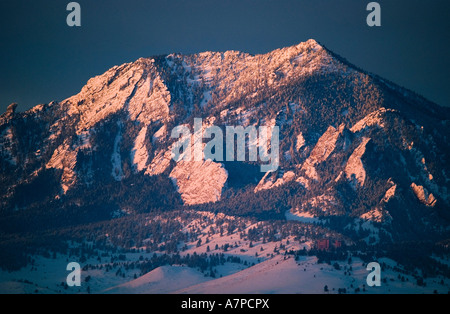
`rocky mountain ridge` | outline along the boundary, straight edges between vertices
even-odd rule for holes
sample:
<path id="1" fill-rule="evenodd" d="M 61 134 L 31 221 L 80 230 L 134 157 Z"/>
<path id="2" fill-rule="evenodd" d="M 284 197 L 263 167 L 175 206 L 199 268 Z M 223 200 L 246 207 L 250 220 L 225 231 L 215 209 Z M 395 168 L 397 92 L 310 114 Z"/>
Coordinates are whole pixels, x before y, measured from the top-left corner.
<path id="1" fill-rule="evenodd" d="M 95 220 L 157 210 L 167 211 L 185 206 L 235 214 L 284 219 L 285 212 L 319 218 L 340 232 L 347 230 L 357 239 L 370 239 L 358 231 L 369 230 L 372 243 L 425 235 L 437 240 L 449 237 L 450 144 L 450 112 L 401 87 L 357 68 L 313 40 L 301 44 L 260 55 L 252 55 L 235 51 L 202 53 L 190 55 L 175 54 L 146 58 L 112 68 L 103 74 L 89 80 L 79 93 L 63 101 L 37 106 L 23 113 L 17 113 L 13 104 L 0 118 L 0 183 L 3 188 L 0 197 L 2 222 L 17 221 L 30 210 L 37 216 L 48 208 L 83 215 Z M 170 156 L 174 141 L 169 134 L 176 125 L 193 126 L 193 118 L 202 118 L 205 125 L 280 126 L 280 167 L 275 173 L 260 173 L 256 163 L 207 161 L 187 163 L 174 161 Z M 266 202 L 259 200 L 270 194 Z"/>

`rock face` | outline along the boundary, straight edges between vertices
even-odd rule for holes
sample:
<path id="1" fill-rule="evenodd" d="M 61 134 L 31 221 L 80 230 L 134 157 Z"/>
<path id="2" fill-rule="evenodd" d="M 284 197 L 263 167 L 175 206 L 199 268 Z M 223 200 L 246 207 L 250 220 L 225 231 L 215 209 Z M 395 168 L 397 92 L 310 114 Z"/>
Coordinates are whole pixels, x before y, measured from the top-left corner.
<path id="1" fill-rule="evenodd" d="M 77 151 L 71 149 L 68 143 L 64 144 L 59 146 L 54 152 L 49 162 L 47 163 L 46 168 L 52 168 L 59 169 L 63 171 L 61 178 L 61 188 L 65 194 L 75 183 L 76 179 L 76 174 L 74 170 L 76 163 Z"/>
<path id="2" fill-rule="evenodd" d="M 281 176 L 283 177 L 278 178 L 275 176 L 270 172 L 266 173 L 254 190 L 256 192 L 255 193 L 263 190 L 267 190 L 275 187 L 282 186 L 282 185 L 295 179 L 295 173 L 292 171 L 287 171 Z"/>
<path id="3" fill-rule="evenodd" d="M 64 101 L 65 105 L 68 107 L 67 113 L 72 116 L 77 116 L 79 119 L 76 130 L 78 133 L 91 128 L 109 116 L 120 111 L 125 111 L 131 120 L 146 124 L 160 120 L 167 120 L 169 116 L 170 94 L 163 82 L 153 59 L 140 59 L 135 62 L 113 67 L 105 73 L 89 80 L 80 93 Z"/>
<path id="4" fill-rule="evenodd" d="M 338 137 L 346 127 L 342 124 L 339 129 L 335 129 L 332 125 L 327 130 L 319 139 L 317 143 L 304 163 L 300 169 L 303 170 L 307 177 L 316 181 L 320 179 L 318 174 L 315 168 L 316 165 L 326 160 L 330 155 L 334 151 Z"/>
<path id="5" fill-rule="evenodd" d="M 139 131 L 138 135 L 135 140 L 133 150 L 132 148 L 131 155 L 133 164 L 137 172 L 139 172 L 145 169 L 146 168 L 149 156 L 148 155 L 148 149 L 146 145 L 146 141 L 147 127 L 145 126 Z"/>
<path id="6" fill-rule="evenodd" d="M 435 233 L 448 227 L 450 176 L 450 112 L 405 89 L 356 68 L 315 41 L 309 41 L 260 55 L 252 55 L 236 51 L 199 53 L 190 55 L 172 54 L 139 60 L 112 68 L 103 74 L 89 80 L 79 93 L 63 101 L 37 106 L 27 112 L 17 113 L 13 104 L 0 118 L 0 186 L 0 213 L 15 216 L 17 209 L 34 208 L 38 211 L 50 207 L 63 211 L 70 206 L 100 208 L 107 201 L 109 206 L 130 213 L 134 209 L 167 211 L 178 205 L 203 205 L 202 209 L 217 211 L 242 210 L 236 214 L 283 218 L 286 209 L 297 209 L 310 217 L 360 219 L 376 224 L 390 222 L 384 231 L 401 238 L 406 225 L 413 225 L 422 233 Z M 195 118 L 202 118 L 205 126 L 278 126 L 280 130 L 280 165 L 277 171 L 265 174 L 255 170 L 260 162 L 226 162 L 219 160 L 190 162 L 172 160 L 174 143 L 171 133 L 175 126 L 183 125 L 193 131 Z M 30 196 L 30 191 L 46 186 L 43 192 Z"/>
<path id="7" fill-rule="evenodd" d="M 202 204 L 212 202 L 217 202 L 221 198 L 222 191 L 228 176 L 227 172 L 221 164 L 209 160 L 205 161 L 195 161 L 191 162 L 181 161 L 177 164 L 170 174 L 170 178 L 172 178 L 177 186 L 179 192 L 184 203 L 189 205 Z"/>
<path id="8" fill-rule="evenodd" d="M 427 189 L 422 186 L 418 185 L 417 186 L 414 182 L 410 185 L 413 191 L 416 196 L 421 202 L 429 207 L 434 207 L 436 203 L 436 199 L 433 194 L 429 193 Z"/>
<path id="9" fill-rule="evenodd" d="M 355 190 L 359 186 L 363 186 L 365 181 L 366 175 L 366 171 L 365 171 L 363 163 L 361 159 L 365 152 L 367 143 L 370 141 L 370 138 L 363 138 L 361 143 L 355 150 L 350 157 L 345 168 L 345 172 L 347 179 L 351 181 L 352 186 Z"/>

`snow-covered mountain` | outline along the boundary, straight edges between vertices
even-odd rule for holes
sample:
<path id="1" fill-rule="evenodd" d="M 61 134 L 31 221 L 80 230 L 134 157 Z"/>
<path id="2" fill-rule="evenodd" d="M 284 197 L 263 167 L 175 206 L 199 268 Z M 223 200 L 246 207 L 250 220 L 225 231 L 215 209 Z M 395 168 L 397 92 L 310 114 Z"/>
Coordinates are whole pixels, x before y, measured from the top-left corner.
<path id="1" fill-rule="evenodd" d="M 359 69 L 313 40 L 257 56 L 236 51 L 199 53 L 190 55 L 174 54 L 145 58 L 112 68 L 103 74 L 89 80 L 79 93 L 63 101 L 37 106 L 23 113 L 17 112 L 15 103 L 0 118 L 0 209 L 2 230 L 7 233 L 50 229 L 146 212 L 165 211 L 186 207 L 260 219 L 293 219 L 306 217 L 357 241 L 379 243 L 412 239 L 425 239 L 438 242 L 449 238 L 450 200 L 450 111 L 384 79 Z M 228 126 L 280 126 L 280 166 L 276 172 L 262 173 L 254 162 L 174 161 L 171 154 L 174 141 L 169 135 L 176 125 L 193 126 L 193 118 L 202 118 L 205 125 Z"/>

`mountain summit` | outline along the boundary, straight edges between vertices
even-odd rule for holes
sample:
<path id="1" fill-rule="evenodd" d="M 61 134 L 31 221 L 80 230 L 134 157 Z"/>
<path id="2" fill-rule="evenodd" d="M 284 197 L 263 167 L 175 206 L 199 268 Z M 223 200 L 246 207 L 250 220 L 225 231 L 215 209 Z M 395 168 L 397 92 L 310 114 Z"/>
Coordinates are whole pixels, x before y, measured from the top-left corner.
<path id="1" fill-rule="evenodd" d="M 449 237 L 450 201 L 448 194 L 450 186 L 450 112 L 408 90 L 359 69 L 313 40 L 257 56 L 235 51 L 198 53 L 190 55 L 174 54 L 146 58 L 111 68 L 103 74 L 89 80 L 79 93 L 61 102 L 39 105 L 24 113 L 14 113 L 13 107 L 0 117 L 0 180 L 2 188 L 0 198 L 1 224 L 3 232 L 12 232 L 53 228 L 149 212 L 169 211 L 185 207 L 240 216 L 251 216 L 260 219 L 296 220 L 315 219 L 326 227 L 341 233 L 356 241 L 375 243 L 424 238 L 441 242 Z M 280 130 L 280 168 L 275 172 L 264 174 L 254 162 L 176 162 L 170 158 L 174 140 L 170 138 L 171 130 L 178 125 L 193 126 L 193 118 L 202 118 L 206 125 L 228 126 L 278 126 Z"/>

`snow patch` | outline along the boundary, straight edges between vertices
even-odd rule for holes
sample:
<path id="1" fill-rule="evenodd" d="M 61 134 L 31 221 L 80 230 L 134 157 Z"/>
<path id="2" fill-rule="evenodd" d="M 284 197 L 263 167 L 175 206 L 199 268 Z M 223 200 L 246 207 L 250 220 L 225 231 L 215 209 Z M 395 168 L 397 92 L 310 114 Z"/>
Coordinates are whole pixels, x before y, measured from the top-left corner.
<path id="1" fill-rule="evenodd" d="M 207 106 L 208 104 L 212 99 L 211 91 L 205 91 L 203 94 L 202 102 L 201 102 L 200 106 L 203 108 Z"/>
<path id="2" fill-rule="evenodd" d="M 318 223 L 319 219 L 310 213 L 306 212 L 302 212 L 297 210 L 291 209 L 290 211 L 286 211 L 285 214 L 286 220 L 297 221 L 305 223 Z"/>

